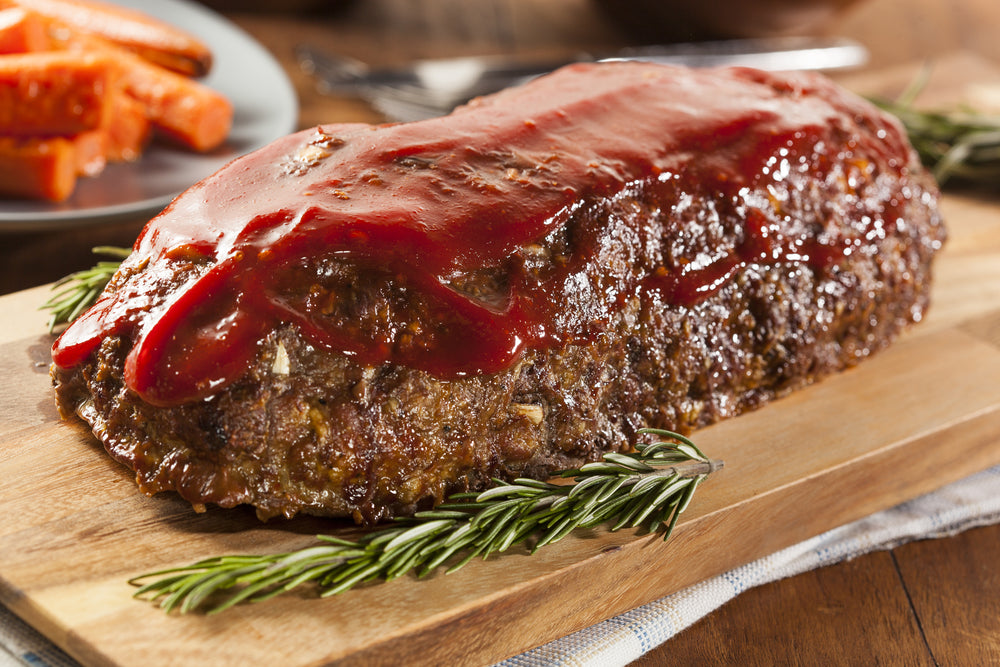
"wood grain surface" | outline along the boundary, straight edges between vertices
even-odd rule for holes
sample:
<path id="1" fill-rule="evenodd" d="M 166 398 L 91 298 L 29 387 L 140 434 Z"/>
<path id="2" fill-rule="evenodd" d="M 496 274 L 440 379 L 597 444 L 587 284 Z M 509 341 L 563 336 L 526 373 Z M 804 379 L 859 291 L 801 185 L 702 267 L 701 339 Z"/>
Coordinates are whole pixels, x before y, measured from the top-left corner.
<path id="1" fill-rule="evenodd" d="M 258 524 L 250 512 L 213 510 L 198 515 L 171 494 L 148 498 L 138 494 L 126 471 L 109 459 L 79 422 L 57 420 L 47 374 L 49 338 L 32 325 L 5 330 L 0 348 L 0 397 L 6 407 L 0 426 L 0 511 L 0 600 L 86 665 L 186 665 L 211 652 L 214 664 L 313 665 L 339 659 L 346 664 L 486 664 L 566 634 L 816 534 L 1000 462 L 1000 239 L 995 228 L 982 225 L 982 216 L 996 214 L 992 202 L 954 196 L 945 202 L 953 239 L 938 263 L 937 303 L 929 318 L 891 348 L 856 368 L 750 414 L 698 432 L 695 439 L 711 456 L 724 459 L 728 466 L 705 483 L 670 542 L 626 532 L 595 531 L 573 536 L 530 557 L 518 551 L 472 564 L 457 573 L 422 581 L 406 578 L 318 602 L 308 590 L 213 617 L 167 615 L 133 598 L 126 579 L 138 573 L 223 553 L 286 550 L 309 544 L 312 533 L 343 529 L 339 523 L 310 520 Z M 37 291 L 0 298 L 0 307 L 16 323 L 37 323 L 32 300 Z"/>
<path id="2" fill-rule="evenodd" d="M 0 593 L 2 601 L 86 665 L 186 665 L 211 651 L 214 664 L 317 664 L 336 659 L 352 664 L 484 664 L 547 641 L 1000 461 L 995 435 L 1000 428 L 1000 348 L 975 332 L 997 318 L 992 313 L 969 324 L 911 336 L 855 370 L 833 378 L 757 412 L 699 432 L 697 440 L 711 454 L 725 459 L 728 467 L 706 483 L 671 541 L 600 531 L 573 537 L 530 557 L 516 552 L 473 564 L 455 574 L 372 586 L 321 602 L 304 592 L 258 605 L 244 606 L 219 617 L 169 616 L 132 598 L 125 580 L 141 571 L 169 566 L 220 553 L 283 550 L 305 545 L 315 531 L 328 531 L 332 524 L 313 520 L 257 524 L 249 513 L 216 511 L 199 514 L 168 494 L 149 499 L 138 494 L 125 471 L 109 460 L 79 423 L 58 421 L 51 400 L 46 371 L 47 337 L 30 334 L 0 347 L 4 403 L 12 408 L 0 429 L 0 479 L 9 480 L 0 491 Z M 675 563 L 677 567 L 650 568 L 652 562 Z"/>
<path id="3" fill-rule="evenodd" d="M 169 497 L 137 497 L 128 474 L 110 462 L 81 428 L 53 424 L 42 365 L 48 342 L 36 307 L 45 297 L 44 287 L 0 299 L 0 341 L 6 379 L 0 384 L 0 598 L 87 664 L 307 664 L 344 636 L 330 631 L 338 616 L 364 616 L 344 619 L 346 633 L 357 625 L 379 626 L 386 632 L 370 648 L 350 653 L 360 664 L 376 657 L 388 664 L 403 664 L 417 650 L 425 663 L 480 664 L 670 589 L 671 582 L 642 580 L 642 573 L 693 561 L 701 570 L 722 565 L 715 560 L 701 569 L 700 559 L 719 550 L 725 534 L 713 528 L 726 515 L 724 492 L 737 486 L 752 493 L 746 504 L 777 492 L 748 484 L 725 445 L 777 435 L 776 445 L 795 430 L 772 434 L 786 408 L 776 404 L 753 418 L 731 423 L 737 430 L 698 433 L 699 443 L 712 450 L 718 437 L 729 468 L 703 486 L 675 541 L 662 548 L 636 551 L 633 536 L 586 536 L 583 562 L 572 561 L 578 546 L 547 556 L 555 569 L 534 584 L 513 575 L 529 560 L 517 554 L 482 564 L 479 604 L 448 606 L 437 578 L 428 587 L 407 580 L 328 602 L 294 600 L 217 619 L 169 619 L 131 599 L 121 576 L 223 550 L 306 543 L 310 534 L 330 527 L 320 522 L 258 525 L 245 513 L 196 515 Z M 995 664 L 1000 661 L 1000 579 L 994 554 L 1000 548 L 1000 527 L 979 529 L 948 539 L 912 544 L 747 591 L 639 662 L 642 664 Z M 228 15 L 273 51 L 291 75 L 303 106 L 299 124 L 376 118 L 365 104 L 320 95 L 299 70 L 291 50 L 301 40 L 318 41 L 372 62 L 397 61 L 417 56 L 614 46 L 626 43 L 600 23 L 582 0 L 484 0 L 491 10 L 454 0 L 365 0 L 350 11 L 300 17 L 291 13 L 252 14 L 231 3 Z M 994 83 L 1000 61 L 1000 5 L 995 0 L 870 0 L 828 27 L 830 32 L 859 38 L 872 52 L 869 83 L 889 90 L 905 80 L 921 60 L 952 60 L 932 92 L 966 93 L 972 83 Z M 1000 346 L 998 319 L 990 314 L 1000 310 L 1000 200 L 994 195 L 951 196 L 944 202 L 953 237 L 937 265 L 936 303 L 926 322 L 902 342 L 930 357 L 940 354 L 937 344 L 921 348 L 921 339 L 977 346 L 982 351 Z M 102 243 L 130 243 L 143 221 L 57 234 L 6 235 L 0 244 L 0 293 L 53 279 L 92 262 L 88 248 Z M 583 608 L 573 589 L 592 584 L 580 578 L 590 567 L 618 566 L 617 553 L 651 555 L 638 576 L 641 584 L 621 575 L 610 594 Z M 1000 431 L 981 415 L 957 434 L 942 432 L 946 441 L 980 451 L 972 465 L 993 457 Z M 929 379 L 955 389 L 970 390 L 964 365 L 919 378 L 911 388 L 919 391 Z M 400 608 L 413 604 L 412 613 L 426 615 L 402 630 L 385 625 Z M 770 517 L 758 504 L 745 525 L 758 530 L 764 518 L 782 531 L 781 515 Z M 937 449 L 918 450 L 913 457 L 948 468 L 952 460 Z M 781 541 L 772 535 L 739 535 L 750 543 Z M 367 600 L 390 600 L 388 608 L 367 608 Z M 607 592 L 608 580 L 598 578 L 593 585 Z M 964 49 L 980 58 L 949 55 Z M 668 575 L 675 582 L 697 573 Z M 847 377 L 869 377 L 867 368 Z"/>

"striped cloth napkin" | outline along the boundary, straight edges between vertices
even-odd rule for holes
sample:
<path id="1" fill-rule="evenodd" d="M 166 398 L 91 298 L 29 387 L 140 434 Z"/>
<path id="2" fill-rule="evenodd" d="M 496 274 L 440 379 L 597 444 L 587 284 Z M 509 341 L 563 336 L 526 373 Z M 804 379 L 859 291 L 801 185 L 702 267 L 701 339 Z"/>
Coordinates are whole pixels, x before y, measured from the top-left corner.
<path id="1" fill-rule="evenodd" d="M 596 625 L 499 663 L 496 667 L 608 667 L 628 664 L 750 588 L 874 551 L 888 549 L 913 540 L 949 536 L 970 528 L 1000 522 L 1000 465 L 926 495 L 838 528 Z M 77 667 L 77 663 L 5 608 L 0 608 L 0 667 Z"/>

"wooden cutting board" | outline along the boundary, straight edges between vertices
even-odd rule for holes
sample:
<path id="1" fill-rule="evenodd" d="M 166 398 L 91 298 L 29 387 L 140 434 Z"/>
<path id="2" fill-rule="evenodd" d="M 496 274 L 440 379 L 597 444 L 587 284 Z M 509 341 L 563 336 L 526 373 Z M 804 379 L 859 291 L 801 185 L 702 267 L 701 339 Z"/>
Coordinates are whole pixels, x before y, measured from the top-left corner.
<path id="1" fill-rule="evenodd" d="M 0 298 L 0 578 L 0 601 L 85 665 L 283 664 L 452 665 L 490 663 L 600 621 L 859 517 L 890 506 L 1000 462 L 1000 199 L 950 196 L 943 203 L 952 238 L 936 266 L 935 303 L 928 318 L 887 351 L 856 368 L 755 412 L 696 433 L 694 438 L 708 454 L 727 463 L 702 486 L 669 543 L 627 531 L 613 534 L 600 530 L 575 535 L 530 557 L 519 550 L 421 581 L 408 577 L 320 601 L 310 589 L 215 616 L 166 615 L 148 603 L 134 600 L 127 579 L 137 574 L 224 553 L 288 550 L 310 544 L 315 533 L 336 531 L 344 524 L 310 519 L 259 524 L 250 512 L 214 510 L 199 515 L 172 495 L 148 498 L 138 493 L 127 471 L 110 460 L 82 424 L 57 419 L 47 375 L 49 339 L 37 308 L 47 294 L 38 289 Z"/>

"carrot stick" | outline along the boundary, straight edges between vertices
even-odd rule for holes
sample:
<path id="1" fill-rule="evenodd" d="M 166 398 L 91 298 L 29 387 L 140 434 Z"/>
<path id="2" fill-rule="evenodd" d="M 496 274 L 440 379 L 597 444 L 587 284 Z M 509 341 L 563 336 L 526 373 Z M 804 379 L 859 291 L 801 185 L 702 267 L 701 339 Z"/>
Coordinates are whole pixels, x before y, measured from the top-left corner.
<path id="1" fill-rule="evenodd" d="M 125 91 L 144 105 L 147 115 L 158 132 L 188 148 L 198 151 L 207 151 L 217 147 L 226 139 L 231 128 L 234 111 L 232 105 L 224 95 L 194 80 L 159 67 L 124 51 L 117 60 L 122 66 L 122 83 Z"/>
<path id="2" fill-rule="evenodd" d="M 137 160 L 149 137 L 150 127 L 142 104 L 120 91 L 113 99 L 113 121 L 103 128 L 92 130 L 68 137 L 0 137 L 0 197 L 15 197 L 25 199 L 43 199 L 57 202 L 65 200 L 74 190 L 78 176 L 95 176 L 102 172 L 107 163 Z"/>
<path id="3" fill-rule="evenodd" d="M 40 52 L 0 56 L 0 135 L 19 136 L 74 135 L 104 126 L 108 121 L 111 100 L 118 82 L 116 64 L 105 55 L 64 52 Z"/>
<path id="4" fill-rule="evenodd" d="M 70 140 L 63 138 L 37 139 L 21 139 L 13 137 L 0 137 L 0 196 L 19 198 L 42 199 L 57 202 L 67 199 L 75 187 L 78 167 L 76 153 Z"/>
<path id="5" fill-rule="evenodd" d="M 37 14 L 15 7 L 0 10 L 0 54 L 26 53 L 36 51 L 46 50 L 49 46 L 46 26 Z"/>
<path id="6" fill-rule="evenodd" d="M 114 96 L 112 107 L 112 120 L 103 128 L 68 137 L 76 157 L 77 174 L 81 176 L 97 176 L 108 163 L 133 161 L 139 158 L 149 138 L 151 127 L 141 103 L 122 92 Z"/>
<path id="7" fill-rule="evenodd" d="M 59 38 L 54 43 L 56 48 L 72 53 L 101 53 L 110 58 L 119 66 L 124 91 L 144 105 L 147 115 L 157 133 L 187 148 L 197 151 L 207 151 L 218 147 L 227 137 L 232 125 L 234 109 L 225 96 L 193 79 L 161 67 L 101 37 L 70 29 L 61 29 Z"/>
<path id="8" fill-rule="evenodd" d="M 31 10 L 81 31 L 97 35 L 126 48 L 157 64 L 189 76 L 203 76 L 211 68 L 212 56 L 210 49 L 195 37 L 166 23 L 140 12 L 92 0 L 3 0 L 3 3 Z"/>
<path id="9" fill-rule="evenodd" d="M 107 140 L 105 147 L 105 156 L 109 162 L 128 162 L 136 160 L 140 157 L 149 140 L 151 132 L 151 124 L 147 117 L 144 106 L 132 97 L 124 93 L 116 97 L 113 107 L 113 120 L 106 129 Z"/>
<path id="10" fill-rule="evenodd" d="M 107 155 L 108 149 L 108 135 L 105 130 L 99 129 L 79 134 L 73 137 L 67 138 L 70 143 L 75 160 L 76 172 L 78 176 L 96 176 L 103 170 L 108 161 Z"/>

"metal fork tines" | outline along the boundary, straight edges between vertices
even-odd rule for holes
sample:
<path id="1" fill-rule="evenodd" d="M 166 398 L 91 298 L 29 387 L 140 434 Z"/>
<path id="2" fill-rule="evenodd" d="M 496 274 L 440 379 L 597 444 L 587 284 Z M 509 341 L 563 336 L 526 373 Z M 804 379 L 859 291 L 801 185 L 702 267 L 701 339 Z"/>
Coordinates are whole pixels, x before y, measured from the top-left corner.
<path id="1" fill-rule="evenodd" d="M 394 120 L 416 120 L 442 115 L 477 96 L 492 93 L 556 68 L 573 60 L 551 61 L 541 65 L 537 61 L 522 65 L 505 59 L 476 57 L 420 61 L 404 67 L 376 69 L 354 59 L 325 52 L 316 48 L 303 45 L 295 50 L 301 68 L 314 76 L 320 91 L 329 94 L 354 95 L 366 100 L 381 113 Z"/>
<path id="2" fill-rule="evenodd" d="M 561 60 L 526 61 L 497 57 L 474 57 L 421 60 L 399 67 L 373 68 L 355 59 L 331 54 L 309 45 L 301 45 L 295 50 L 301 66 L 316 78 L 320 90 L 326 93 L 358 96 L 367 101 L 388 118 L 399 121 L 419 120 L 444 114 L 473 98 L 517 84 L 571 62 L 592 61 L 599 59 L 587 54 L 577 54 Z M 742 65 L 766 69 L 817 69 L 830 70 L 858 66 L 867 60 L 867 51 L 854 41 L 833 38 L 780 38 L 764 40 L 738 40 L 658 46 L 624 50 L 600 60 L 637 60 L 696 66 Z"/>

